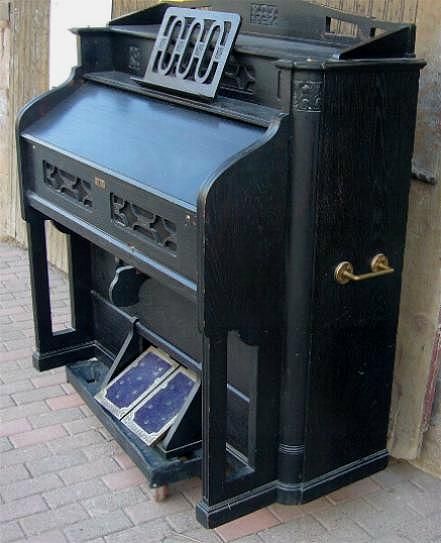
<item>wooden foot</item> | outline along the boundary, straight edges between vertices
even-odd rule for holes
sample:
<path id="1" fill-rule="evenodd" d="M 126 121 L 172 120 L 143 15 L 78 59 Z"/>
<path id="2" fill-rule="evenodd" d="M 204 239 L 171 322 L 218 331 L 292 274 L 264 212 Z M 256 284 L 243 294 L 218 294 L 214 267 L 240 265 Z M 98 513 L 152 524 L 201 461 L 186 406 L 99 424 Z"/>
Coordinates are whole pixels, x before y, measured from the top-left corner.
<path id="1" fill-rule="evenodd" d="M 155 502 L 162 502 L 166 500 L 169 494 L 169 489 L 168 485 L 163 485 L 165 486 L 158 487 L 154 489 L 153 490 L 153 498 Z"/>

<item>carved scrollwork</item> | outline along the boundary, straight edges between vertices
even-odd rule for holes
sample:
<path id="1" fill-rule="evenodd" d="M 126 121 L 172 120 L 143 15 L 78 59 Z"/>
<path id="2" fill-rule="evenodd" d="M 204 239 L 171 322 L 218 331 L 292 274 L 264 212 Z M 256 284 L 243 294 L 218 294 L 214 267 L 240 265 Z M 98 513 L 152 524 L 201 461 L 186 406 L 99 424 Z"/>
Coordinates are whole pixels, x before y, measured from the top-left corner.
<path id="1" fill-rule="evenodd" d="M 114 194 L 111 194 L 111 214 L 113 222 L 121 227 L 129 229 L 159 246 L 164 248 L 173 253 L 176 253 L 177 249 L 176 224 L 169 220 L 161 216 L 134 204 Z"/>
<path id="2" fill-rule="evenodd" d="M 250 65 L 245 64 L 240 62 L 234 55 L 230 55 L 230 58 L 226 67 L 222 81 L 220 86 L 224 89 L 239 91 L 250 95 L 255 94 L 255 86 L 256 80 L 254 68 Z"/>
<path id="3" fill-rule="evenodd" d="M 140 73 L 142 66 L 142 56 L 140 48 L 138 46 L 130 45 L 128 51 L 129 56 L 128 61 L 128 65 L 129 71 L 133 72 L 137 74 Z"/>
<path id="4" fill-rule="evenodd" d="M 298 111 L 315 112 L 321 111 L 322 82 L 318 81 L 303 80 L 295 82 L 294 91 L 294 110 Z"/>
<path id="5" fill-rule="evenodd" d="M 73 200 L 74 200 L 89 208 L 93 208 L 93 201 L 91 191 L 91 183 L 79 177 L 69 173 L 43 160 L 44 179 L 44 183 L 53 190 L 62 194 Z"/>

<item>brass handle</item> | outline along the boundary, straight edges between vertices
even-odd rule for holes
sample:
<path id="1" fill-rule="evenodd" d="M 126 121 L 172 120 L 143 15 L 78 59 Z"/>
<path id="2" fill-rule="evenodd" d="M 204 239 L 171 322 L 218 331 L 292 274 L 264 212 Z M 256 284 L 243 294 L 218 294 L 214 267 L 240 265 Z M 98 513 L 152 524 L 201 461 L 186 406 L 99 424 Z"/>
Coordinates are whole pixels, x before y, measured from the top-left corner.
<path id="1" fill-rule="evenodd" d="M 378 254 L 371 260 L 371 272 L 358 275 L 354 273 L 354 269 L 351 263 L 347 261 L 342 262 L 335 268 L 335 279 L 339 284 L 344 285 L 352 281 L 357 282 L 374 278 L 393 273 L 395 270 L 389 266 L 388 258 L 383 254 Z"/>

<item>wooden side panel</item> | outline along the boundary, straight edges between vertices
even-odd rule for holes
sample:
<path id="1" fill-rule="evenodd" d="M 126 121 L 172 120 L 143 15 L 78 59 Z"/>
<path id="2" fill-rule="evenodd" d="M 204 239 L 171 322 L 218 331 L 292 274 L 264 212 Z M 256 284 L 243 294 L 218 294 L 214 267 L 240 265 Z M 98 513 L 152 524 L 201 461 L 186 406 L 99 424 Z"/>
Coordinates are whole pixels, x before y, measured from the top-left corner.
<path id="1" fill-rule="evenodd" d="M 424 421 L 432 407 L 433 396 L 427 397 L 428 383 L 439 370 L 439 357 L 433 362 L 431 354 L 438 322 L 441 290 L 441 280 L 439 267 L 441 227 L 441 105 L 439 98 L 441 91 L 441 45 L 439 39 L 439 30 L 441 26 L 441 12 L 437 3 L 429 0 L 311 0 L 316 3 L 347 11 L 374 16 L 386 20 L 417 23 L 417 56 L 427 60 L 428 65 L 422 73 L 414 158 L 417 167 L 433 175 L 437 181 L 437 186 L 432 186 L 415 181 L 411 185 L 401 305 L 389 432 L 389 445 L 392 455 L 402 458 L 413 459 L 417 457 L 423 441 L 423 434 L 426 429 Z M 420 465 L 433 465 L 433 455 L 438 455 L 431 429 L 431 444 L 424 444 Z"/>
<path id="2" fill-rule="evenodd" d="M 410 66 L 405 70 L 331 71 L 325 74 L 325 85 L 317 201 L 318 214 L 313 327 L 313 340 L 310 367 L 310 386 L 306 420 L 306 476 L 307 480 L 385 449 L 392 378 L 404 245 L 418 79 L 418 68 Z M 338 285 L 333 276 L 333 270 L 342 261 L 352 262 L 356 274 L 368 272 L 371 259 L 380 252 L 386 254 L 395 270 L 392 275 L 363 282 Z"/>
<path id="3" fill-rule="evenodd" d="M 439 30 L 441 26 L 441 12 L 437 3 L 429 0 L 311 0 L 315 2 L 346 11 L 370 15 L 386 20 L 411 22 L 417 24 L 417 56 L 426 59 L 428 65 L 422 72 L 414 157 L 417 167 L 433 175 L 438 184 L 433 186 L 414 181 L 411 185 L 400 317 L 397 341 L 397 350 L 389 432 L 389 447 L 393 456 L 409 459 L 417 458 L 423 441 L 423 434 L 427 428 L 424 422 L 432 408 L 433 395 L 428 394 L 428 386 L 440 368 L 440 357 L 432 358 L 431 354 L 438 322 L 441 290 L 441 280 L 439 267 L 441 231 L 441 106 L 439 99 L 441 92 L 441 45 L 439 39 Z M 433 438 L 434 431 L 431 427 L 420 459 L 420 466 L 440 466 L 439 457 L 434 461 L 440 446 Z"/>

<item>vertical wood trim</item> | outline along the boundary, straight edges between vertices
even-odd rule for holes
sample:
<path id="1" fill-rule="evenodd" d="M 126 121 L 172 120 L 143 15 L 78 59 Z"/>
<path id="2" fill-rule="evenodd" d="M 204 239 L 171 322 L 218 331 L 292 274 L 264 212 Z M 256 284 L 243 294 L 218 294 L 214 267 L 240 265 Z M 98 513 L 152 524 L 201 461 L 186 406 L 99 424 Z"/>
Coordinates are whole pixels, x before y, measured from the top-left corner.
<path id="1" fill-rule="evenodd" d="M 3 237 L 10 235 L 7 230 L 8 216 L 8 191 L 9 179 L 10 157 L 10 131 L 11 127 L 10 118 L 9 90 L 10 40 L 9 3 L 5 0 L 1 0 L 0 3 L 0 210 L 0 236 Z"/>

